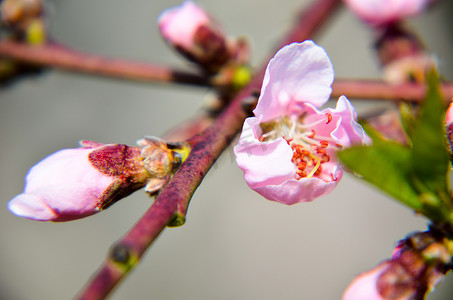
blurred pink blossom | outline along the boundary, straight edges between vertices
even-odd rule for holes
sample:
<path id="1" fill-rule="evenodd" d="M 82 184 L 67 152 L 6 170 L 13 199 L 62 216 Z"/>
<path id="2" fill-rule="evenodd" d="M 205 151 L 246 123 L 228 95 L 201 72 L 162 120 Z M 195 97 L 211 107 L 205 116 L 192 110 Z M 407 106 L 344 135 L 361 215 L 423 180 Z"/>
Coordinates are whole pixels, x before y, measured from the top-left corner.
<path id="1" fill-rule="evenodd" d="M 160 31 L 164 39 L 180 53 L 190 60 L 196 63 L 205 71 L 210 74 L 214 74 L 231 59 L 238 54 L 237 44 L 228 42 L 219 24 L 200 7 L 190 1 L 186 1 L 180 6 L 169 9 L 163 12 L 159 18 L 158 23 Z"/>
<path id="2" fill-rule="evenodd" d="M 428 5 L 431 0 L 344 0 L 349 7 L 353 11 L 361 18 L 365 21 L 377 25 L 390 23 L 418 14 Z"/>
<path id="3" fill-rule="evenodd" d="M 187 49 L 194 47 L 195 34 L 200 26 L 207 26 L 211 21 L 209 17 L 204 10 L 190 1 L 186 1 L 180 6 L 169 9 L 163 12 L 159 18 L 158 23 L 160 31 L 165 39 L 174 45 Z"/>
<path id="4" fill-rule="evenodd" d="M 237 164 L 244 172 L 245 179 L 248 185 L 267 199 L 290 205 L 300 202 L 308 202 L 331 191 L 342 176 L 342 171 L 336 158 L 336 152 L 343 147 L 366 142 L 367 138 L 362 128 L 356 121 L 356 112 L 345 96 L 339 98 L 336 109 L 327 108 L 319 112 L 317 108 L 329 100 L 333 78 L 332 65 L 325 51 L 310 40 L 303 43 L 294 43 L 281 49 L 269 63 L 266 71 L 257 105 L 254 111 L 255 117 L 246 118 L 238 144 L 234 148 Z"/>
<path id="5" fill-rule="evenodd" d="M 26 185 L 23 193 L 16 196 L 8 204 L 9 210 L 16 215 L 35 220 L 44 221 L 66 221 L 85 217 L 96 213 L 139 188 L 143 187 L 146 183 L 147 173 L 141 166 L 140 148 L 116 144 L 105 145 L 85 140 L 83 148 L 61 150 L 47 157 L 31 168 L 26 177 Z"/>

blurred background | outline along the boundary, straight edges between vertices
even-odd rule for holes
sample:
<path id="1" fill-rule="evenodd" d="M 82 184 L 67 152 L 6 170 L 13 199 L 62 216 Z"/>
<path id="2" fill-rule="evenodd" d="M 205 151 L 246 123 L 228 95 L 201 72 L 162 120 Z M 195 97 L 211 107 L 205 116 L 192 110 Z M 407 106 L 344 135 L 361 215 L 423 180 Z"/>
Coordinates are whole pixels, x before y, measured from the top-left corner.
<path id="1" fill-rule="evenodd" d="M 334 192 L 313 202 L 289 207 L 266 200 L 248 188 L 229 147 L 211 170 L 193 197 L 184 227 L 166 229 L 144 257 L 141 263 L 114 292 L 111 299 L 340 299 L 343 290 L 356 275 L 373 267 L 390 256 L 397 241 L 413 231 L 426 229 L 426 221 L 361 181 L 346 174 Z M 110 245 L 125 233 L 150 206 L 151 200 L 140 190 L 101 213 L 81 220 L 65 223 L 47 223 L 32 221 L 14 216 L 6 208 L 7 202 L 22 191 L 28 169 L 46 156 L 62 148 L 74 148 L 81 139 L 134 145 L 143 135 L 162 135 L 165 131 L 194 114 L 211 92 L 206 88 L 133 83 L 50 70 L 39 77 L 23 80 L 0 90 L 0 202 L 0 299 L 72 299 L 103 260 Z M 48 0 L 50 33 L 55 40 L 79 50 L 120 58 L 154 62 L 182 67 L 187 65 L 161 39 L 155 22 L 165 8 L 179 5 L 182 1 L 156 0 L 113 1 L 109 0 Z M 199 0 L 199 4 L 219 19 L 227 33 L 233 36 L 244 35 L 251 41 L 254 67 L 261 63 L 291 23 L 297 10 L 312 1 L 305 0 L 264 0 L 242 1 Z M 315 38 L 315 42 L 324 47 L 332 60 L 337 78 L 379 78 L 380 72 L 373 48 L 373 34 L 347 8 L 342 8 Z M 411 19 L 409 23 L 421 36 L 438 59 L 440 72 L 449 80 L 453 79 L 453 40 L 451 35 L 453 6 L 452 1 L 440 0 L 437 6 L 423 15 Z M 453 299 L 453 275 L 450 274 L 428 299 Z M 360 113 L 387 106 L 381 102 L 353 101 Z"/>

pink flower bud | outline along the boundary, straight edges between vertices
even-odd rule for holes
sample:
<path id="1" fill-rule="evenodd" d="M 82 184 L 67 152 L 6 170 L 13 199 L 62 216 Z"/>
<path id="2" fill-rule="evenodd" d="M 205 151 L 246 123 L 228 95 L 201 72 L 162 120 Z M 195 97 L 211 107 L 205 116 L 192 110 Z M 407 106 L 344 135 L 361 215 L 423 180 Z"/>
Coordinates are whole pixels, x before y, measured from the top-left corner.
<path id="1" fill-rule="evenodd" d="M 394 22 L 404 18 L 418 14 L 426 7 L 431 0 L 344 0 L 349 7 L 362 19 L 367 22 L 378 25 Z"/>
<path id="2" fill-rule="evenodd" d="M 186 1 L 180 6 L 169 9 L 163 12 L 159 18 L 158 23 L 160 31 L 165 40 L 186 57 L 194 62 L 199 64 L 203 69 L 209 73 L 214 73 L 229 60 L 231 55 L 228 49 L 226 40 L 220 27 L 204 10 L 190 1 Z"/>
<path id="3" fill-rule="evenodd" d="M 47 157 L 31 168 L 26 178 L 26 185 L 23 193 L 18 195 L 11 200 L 8 205 L 9 210 L 16 215 L 35 220 L 44 221 L 66 221 L 85 217 L 96 213 L 136 190 L 145 186 L 149 175 L 143 166 L 140 154 L 142 148 L 116 144 L 103 145 L 93 142 L 83 142 L 84 148 L 70 149 L 61 150 Z"/>
<path id="4" fill-rule="evenodd" d="M 382 264 L 370 271 L 362 274 L 357 277 L 349 286 L 343 295 L 342 300 L 386 300 L 380 294 L 377 289 L 377 280 L 384 270 L 388 267 L 388 263 L 382 263 Z"/>
<path id="5" fill-rule="evenodd" d="M 452 256 L 452 241 L 444 237 L 441 233 L 434 230 L 415 233 L 405 239 L 399 242 L 390 259 L 383 262 L 373 269 L 358 276 L 348 287 L 343 295 L 343 300 L 377 300 L 396 299 L 401 300 L 424 299 L 425 294 L 433 290 L 440 282 L 446 273 L 451 268 Z"/>

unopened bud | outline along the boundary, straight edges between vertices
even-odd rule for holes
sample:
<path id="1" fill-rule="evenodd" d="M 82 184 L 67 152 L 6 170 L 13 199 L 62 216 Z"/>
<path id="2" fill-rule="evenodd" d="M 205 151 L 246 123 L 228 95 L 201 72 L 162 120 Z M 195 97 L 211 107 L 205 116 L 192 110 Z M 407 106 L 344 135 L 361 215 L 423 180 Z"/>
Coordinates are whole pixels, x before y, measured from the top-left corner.
<path id="1" fill-rule="evenodd" d="M 158 138 L 145 138 L 141 144 L 144 148 L 117 144 L 105 144 L 89 141 L 81 141 L 82 148 L 60 150 L 44 159 L 31 168 L 26 178 L 26 185 L 23 193 L 13 198 L 8 205 L 9 210 L 16 215 L 35 220 L 44 221 L 67 221 L 82 218 L 96 213 L 102 210 L 139 189 L 145 187 L 149 193 L 156 193 L 168 180 L 188 155 L 189 149 L 184 143 L 178 144 L 168 144 Z"/>
<path id="2" fill-rule="evenodd" d="M 167 10 L 162 13 L 158 21 L 160 31 L 165 40 L 175 48 L 180 53 L 190 60 L 200 65 L 203 70 L 210 74 L 216 73 L 219 69 L 231 59 L 231 54 L 228 48 L 227 42 L 224 34 L 218 23 L 201 8 L 190 1 L 186 1 L 181 6 L 172 8 Z"/>
<path id="3" fill-rule="evenodd" d="M 342 300 L 360 300 L 364 299 L 373 300 L 398 299 L 400 300 L 423 299 L 425 294 L 434 289 L 451 267 L 453 251 L 451 245 L 451 241 L 435 230 L 416 233 L 399 242 L 398 246 L 393 253 L 392 258 L 379 264 L 376 268 L 360 275 L 349 285 L 343 296 Z"/>

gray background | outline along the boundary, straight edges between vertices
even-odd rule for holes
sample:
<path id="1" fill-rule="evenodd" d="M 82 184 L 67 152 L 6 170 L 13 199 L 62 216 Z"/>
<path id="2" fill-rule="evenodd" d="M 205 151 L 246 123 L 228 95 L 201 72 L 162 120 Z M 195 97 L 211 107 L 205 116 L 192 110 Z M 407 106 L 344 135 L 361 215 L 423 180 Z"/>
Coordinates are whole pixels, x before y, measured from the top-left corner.
<path id="1" fill-rule="evenodd" d="M 166 229 L 138 266 L 113 294 L 112 299 L 339 299 L 345 287 L 359 273 L 373 267 L 380 261 L 390 256 L 397 240 L 412 231 L 426 229 L 426 220 L 347 174 L 334 192 L 313 202 L 289 207 L 265 200 L 247 187 L 229 148 L 210 172 L 195 194 L 190 207 L 186 224 L 181 228 Z M 60 224 L 36 222 L 13 216 L 6 208 L 6 203 L 23 189 L 24 177 L 30 167 L 46 156 L 60 149 L 76 147 L 78 140 L 89 139 L 101 142 L 133 144 L 144 135 L 160 135 L 174 125 L 195 113 L 202 101 L 211 95 L 207 89 L 167 85 L 159 86 L 123 82 L 55 71 L 38 78 L 24 80 L 10 88 L 0 90 L 0 138 L 2 142 L 0 160 L 0 299 L 71 299 L 100 264 L 112 242 L 122 236 L 149 207 L 151 200 L 140 191 L 123 200 L 104 212 L 82 220 Z M 179 5 L 180 1 L 49 0 L 51 33 L 56 40 L 80 50 L 117 57 L 185 66 L 185 62 L 172 52 L 160 38 L 156 25 L 158 14 L 168 7 Z M 229 35 L 248 35 L 252 44 L 254 65 L 260 63 L 291 22 L 297 7 L 311 2 L 300 0 L 219 1 L 205 0 L 199 2 L 221 21 Z M 333 63 L 337 78 L 378 78 L 380 74 L 375 55 L 371 47 L 373 39 L 370 31 L 346 9 L 341 9 L 315 41 L 325 48 Z M 439 5 L 425 15 L 410 19 L 410 24 L 418 30 L 439 60 L 441 73 L 451 80 L 453 76 L 453 45 L 451 37 L 451 1 L 441 1 Z M 449 276 L 429 299 L 452 299 L 453 276 Z M 360 112 L 386 105 L 379 102 L 367 103 L 354 102 Z"/>

